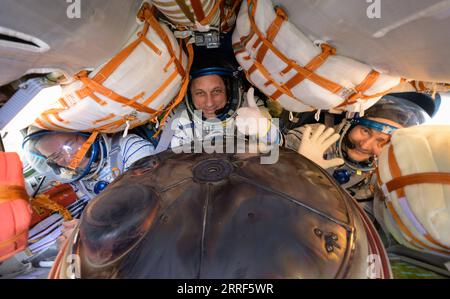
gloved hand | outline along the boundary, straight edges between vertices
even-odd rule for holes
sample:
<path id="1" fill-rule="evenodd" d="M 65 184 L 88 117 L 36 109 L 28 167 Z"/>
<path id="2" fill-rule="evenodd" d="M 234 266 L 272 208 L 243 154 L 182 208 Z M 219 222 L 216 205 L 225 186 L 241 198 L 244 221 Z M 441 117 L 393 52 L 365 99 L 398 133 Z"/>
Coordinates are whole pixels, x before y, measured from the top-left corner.
<path id="1" fill-rule="evenodd" d="M 325 169 L 330 168 L 344 164 L 344 160 L 340 158 L 335 158 L 328 160 L 326 160 L 322 157 L 327 149 L 340 138 L 340 134 L 334 133 L 334 128 L 329 128 L 325 130 L 325 125 L 320 125 L 317 129 L 313 131 L 311 136 L 312 127 L 308 126 L 307 125 L 303 133 L 301 142 L 298 151 L 301 154 Z"/>
<path id="2" fill-rule="evenodd" d="M 237 115 L 236 120 L 236 125 L 239 132 L 245 135 L 262 137 L 266 136 L 269 131 L 271 124 L 271 118 L 269 112 L 264 108 L 259 108 L 255 102 L 254 93 L 254 89 L 250 88 L 247 93 L 247 99 L 248 107 L 244 107 L 240 108 L 236 111 Z"/>

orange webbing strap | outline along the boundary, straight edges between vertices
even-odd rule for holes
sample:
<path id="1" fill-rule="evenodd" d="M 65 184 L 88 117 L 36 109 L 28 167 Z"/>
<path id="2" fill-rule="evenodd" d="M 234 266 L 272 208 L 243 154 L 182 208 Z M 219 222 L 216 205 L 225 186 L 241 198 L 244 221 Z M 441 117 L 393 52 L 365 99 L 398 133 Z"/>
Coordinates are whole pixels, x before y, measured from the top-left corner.
<path id="1" fill-rule="evenodd" d="M 186 47 L 188 51 L 188 62 L 186 70 L 186 74 L 183 80 L 183 82 L 180 91 L 174 100 L 173 100 L 171 105 L 166 109 L 167 111 L 161 120 L 160 123 L 159 127 L 157 131 L 153 136 L 154 137 L 158 136 L 167 118 L 172 110 L 183 100 L 188 87 L 189 81 L 189 74 L 192 63 L 193 62 L 194 54 L 192 45 L 186 43 Z"/>
<path id="2" fill-rule="evenodd" d="M 399 167 L 394 154 L 394 150 L 392 145 L 390 145 L 388 151 L 388 159 L 389 167 L 391 174 L 393 178 L 397 178 L 402 176 L 401 171 Z M 398 198 L 404 197 L 406 196 L 403 188 L 400 188 L 395 190 L 396 193 Z"/>
<path id="3" fill-rule="evenodd" d="M 137 39 L 131 43 L 125 48 L 121 51 L 108 62 L 92 79 L 99 83 L 102 84 L 117 68 L 132 52 L 139 44 L 142 41 L 139 39 Z"/>
<path id="4" fill-rule="evenodd" d="M 53 130 L 57 129 L 63 131 L 68 131 L 68 129 L 59 125 L 55 123 L 50 119 L 49 115 L 53 115 L 58 121 L 65 123 L 68 123 L 62 119 L 59 115 L 59 112 L 64 111 L 64 109 L 49 109 L 41 114 L 41 116 L 46 122 L 52 126 L 54 127 L 50 128 L 39 119 L 36 119 L 37 124 L 43 128 L 51 130 Z"/>
<path id="5" fill-rule="evenodd" d="M 164 91 L 172 82 L 178 75 L 178 73 L 179 72 L 175 71 L 165 80 L 162 85 L 158 87 L 158 89 L 143 102 L 144 105 L 148 105 Z"/>
<path id="6" fill-rule="evenodd" d="M 85 86 L 86 94 L 91 96 L 94 92 L 98 92 L 103 95 L 114 101 L 127 105 L 129 102 L 129 106 L 130 106 L 141 112 L 146 112 L 144 113 L 152 114 L 156 112 L 155 110 L 135 102 L 131 99 L 129 99 L 118 94 L 111 90 L 112 89 L 107 88 L 88 77 L 86 72 L 83 71 L 76 75 L 76 78 L 80 80 Z"/>
<path id="7" fill-rule="evenodd" d="M 84 88 L 80 89 L 75 91 L 75 92 L 80 99 L 84 99 L 86 97 L 90 96 L 95 102 L 101 106 L 106 106 L 107 104 L 107 102 L 101 99 L 93 93 L 91 89 L 87 88 Z M 80 75 L 87 76 L 87 72 L 85 73 L 86 75 L 85 75 L 81 73 L 86 71 L 83 71 L 76 75 L 77 76 L 82 76 Z"/>
<path id="8" fill-rule="evenodd" d="M 387 191 L 391 192 L 409 185 L 422 184 L 428 183 L 433 184 L 450 184 L 450 173 L 428 172 L 420 173 L 403 176 L 394 178 L 390 181 L 386 183 Z"/>
<path id="9" fill-rule="evenodd" d="M 43 194 L 39 194 L 31 200 L 31 203 L 32 207 L 42 208 L 47 209 L 53 212 L 58 212 L 64 219 L 66 221 L 72 220 L 72 216 L 70 212 L 63 206 L 56 202 L 50 199 L 49 195 Z"/>
<path id="10" fill-rule="evenodd" d="M 0 242 L 0 248 L 8 246 L 14 244 L 18 239 L 22 237 L 28 233 L 28 228 L 17 234 L 13 237 Z"/>
<path id="11" fill-rule="evenodd" d="M 146 2 L 138 13 L 138 17 L 146 22 L 143 29 L 139 34 L 139 38 L 133 42 L 107 63 L 93 78 L 89 78 L 87 72 L 83 71 L 76 75 L 76 78 L 80 80 L 85 86 L 84 88 L 77 91 L 77 95 L 81 98 L 89 96 L 101 105 L 107 104 L 93 93 L 98 92 L 112 100 L 128 106 L 132 107 L 138 111 L 154 115 L 157 111 L 141 104 L 137 103 L 137 100 L 142 97 L 142 93 L 136 96 L 132 99 L 129 99 L 118 94 L 102 85 L 102 84 L 111 74 L 131 53 L 138 45 L 139 43 L 143 42 L 159 55 L 161 54 L 161 50 L 156 47 L 153 43 L 146 38 L 146 35 L 150 26 L 153 28 L 164 42 L 170 54 L 175 59 L 171 59 L 175 64 L 177 69 L 180 74 L 184 74 L 184 71 L 181 65 L 174 55 L 174 52 L 167 35 L 154 17 L 154 11 L 150 9 L 150 8 Z M 155 97 L 162 91 L 159 88 L 156 95 L 151 96 Z M 148 104 L 151 100 L 145 102 Z"/>
<path id="12" fill-rule="evenodd" d="M 71 161 L 68 167 L 68 168 L 72 169 L 76 169 L 79 165 L 89 149 L 94 141 L 96 140 L 98 133 L 98 131 L 94 131 L 90 136 L 83 144 L 79 150 L 77 152 L 74 157 Z"/>
<path id="13" fill-rule="evenodd" d="M 148 3 L 144 3 L 142 11 L 137 16 L 142 20 L 144 20 L 150 24 L 150 25 L 165 44 L 169 53 L 171 57 L 176 57 L 176 55 L 168 36 L 157 20 L 154 15 L 154 8 L 151 10 Z M 174 59 L 175 66 L 181 76 L 184 76 L 185 74 L 184 68 L 178 59 Z"/>
<path id="14" fill-rule="evenodd" d="M 162 51 L 154 44 L 150 40 L 146 38 L 150 25 L 148 22 L 145 22 L 144 26 L 142 31 L 138 33 L 139 39 L 139 40 L 143 42 L 148 46 L 159 56 L 162 54 Z"/>
<path id="15" fill-rule="evenodd" d="M 176 78 L 178 74 L 178 70 L 175 70 L 155 92 L 146 99 L 143 103 L 143 105 L 148 105 L 164 91 L 172 82 Z M 179 45 L 180 51 L 178 61 L 181 63 L 183 55 L 181 39 Z M 175 61 L 177 59 L 176 57 L 172 57 L 171 61 Z M 160 110 L 158 110 L 159 114 Z"/>
<path id="16" fill-rule="evenodd" d="M 344 102 L 336 107 L 340 107 L 348 105 L 355 103 L 358 99 L 364 99 L 366 100 L 370 98 L 375 97 L 375 95 L 373 95 L 369 97 L 364 95 L 363 93 L 373 85 L 379 77 L 380 73 L 374 70 L 371 70 L 368 74 L 363 81 L 354 88 L 355 92 L 353 93 L 349 96 L 347 98 Z"/>
<path id="17" fill-rule="evenodd" d="M 70 107 L 68 103 L 66 102 L 64 98 L 59 98 L 58 101 L 63 107 L 64 108 L 66 109 Z"/>
<path id="18" fill-rule="evenodd" d="M 380 73 L 374 70 L 371 70 L 364 80 L 354 88 L 356 92 L 349 97 L 348 97 L 346 101 L 351 104 L 352 103 L 356 102 L 356 100 L 362 97 L 364 92 L 367 90 L 376 82 L 380 75 Z"/>
<path id="19" fill-rule="evenodd" d="M 382 183 L 379 171 L 379 167 L 377 166 L 379 166 L 378 164 L 375 168 L 376 177 L 378 185 L 380 186 L 384 183 Z"/>
<path id="20" fill-rule="evenodd" d="M 185 2 L 185 0 L 175 0 L 175 1 L 178 5 L 182 11 L 186 18 L 187 18 L 192 22 L 190 23 L 195 24 L 195 20 L 194 16 Z"/>
<path id="21" fill-rule="evenodd" d="M 126 106 L 130 106 L 134 103 L 138 101 L 139 99 L 143 98 L 143 97 L 145 94 L 145 92 L 142 92 L 133 97 L 130 101 L 125 104 Z"/>
<path id="22" fill-rule="evenodd" d="M 281 27 L 282 23 L 288 19 L 286 14 L 285 13 L 281 8 L 277 7 L 276 10 L 276 17 L 273 21 L 268 28 L 266 33 L 267 39 L 268 41 L 272 43 L 279 31 Z M 266 55 L 269 48 L 264 44 L 258 49 L 258 51 L 255 60 L 259 62 L 260 63 L 262 63 L 265 56 Z M 248 73 L 250 76 L 257 68 L 254 64 L 249 68 Z"/>
<path id="23" fill-rule="evenodd" d="M 116 117 L 116 114 L 112 113 L 111 113 L 106 116 L 102 118 L 100 118 L 94 121 L 92 121 L 92 124 L 95 125 L 100 122 L 106 121 L 111 119 L 112 118 Z"/>
<path id="24" fill-rule="evenodd" d="M 391 201 L 389 199 L 386 204 L 399 228 L 407 235 L 418 244 L 430 250 L 446 254 L 448 254 L 448 251 L 437 249 L 430 246 L 415 237 L 412 232 L 408 229 L 401 219 L 399 215 L 396 211 Z M 395 157 L 392 144 L 391 146 L 390 144 L 388 152 L 388 159 L 390 171 L 393 178 L 402 178 L 401 171 Z M 435 240 L 427 233 L 422 236 L 430 242 L 440 247 L 450 248 L 446 246 Z M 405 190 L 401 187 L 395 190 L 398 198 L 406 197 Z"/>
<path id="25" fill-rule="evenodd" d="M 197 20 L 197 21 L 201 22 L 204 20 L 205 16 L 203 9 L 202 4 L 200 0 L 190 0 L 191 5 L 193 9 L 195 16 Z M 178 0 L 177 2 L 179 2 Z"/>
<path id="26" fill-rule="evenodd" d="M 92 79 L 97 82 L 101 84 L 116 70 L 118 66 L 120 66 L 141 42 L 146 43 L 156 54 L 160 55 L 161 51 L 150 41 L 146 39 L 146 32 L 147 34 L 149 23 L 145 23 L 142 31 L 138 34 L 139 38 L 135 40 L 122 50 L 107 63 L 102 68 Z"/>
<path id="27" fill-rule="evenodd" d="M 289 66 L 289 65 L 299 73 L 308 79 L 312 81 L 323 88 L 326 89 L 335 94 L 339 94 L 339 92 L 343 90 L 343 87 L 338 84 L 327 79 L 314 73 L 307 69 L 298 65 L 294 62 L 288 58 L 275 47 L 273 45 L 270 41 L 267 40 L 258 28 L 255 22 L 256 2 L 253 0 L 248 0 L 249 14 L 248 12 L 251 27 L 261 41 L 276 55 L 284 62 Z"/>
<path id="28" fill-rule="evenodd" d="M 321 44 L 322 52 L 316 56 L 304 67 L 310 71 L 314 71 L 322 65 L 330 55 L 335 55 L 336 49 L 327 44 Z M 285 85 L 290 91 L 294 87 L 302 82 L 306 77 L 298 73 L 285 83 Z M 270 97 L 271 99 L 276 100 L 283 94 L 279 91 L 275 91 Z M 286 68 L 284 71 L 285 72 L 289 71 Z"/>
<path id="29" fill-rule="evenodd" d="M 279 84 L 271 75 L 269 71 L 264 67 L 264 65 L 259 62 L 255 60 L 253 64 L 261 73 L 266 79 L 267 81 L 266 85 L 270 84 L 274 85 L 276 89 L 282 93 L 286 94 L 293 98 L 294 98 L 294 96 L 290 90 L 285 86 L 283 84 Z"/>
<path id="30" fill-rule="evenodd" d="M 216 2 L 214 6 L 211 10 L 209 14 L 207 15 L 200 21 L 198 22 L 202 25 L 208 25 L 212 20 L 215 15 L 220 7 L 221 7 L 224 1 L 225 0 L 216 0 Z M 220 20 L 222 20 L 221 18 Z"/>
<path id="31" fill-rule="evenodd" d="M 25 189 L 25 187 L 16 185 L 0 185 L 0 204 L 18 199 L 20 199 L 24 200 L 28 202 L 29 197 Z"/>

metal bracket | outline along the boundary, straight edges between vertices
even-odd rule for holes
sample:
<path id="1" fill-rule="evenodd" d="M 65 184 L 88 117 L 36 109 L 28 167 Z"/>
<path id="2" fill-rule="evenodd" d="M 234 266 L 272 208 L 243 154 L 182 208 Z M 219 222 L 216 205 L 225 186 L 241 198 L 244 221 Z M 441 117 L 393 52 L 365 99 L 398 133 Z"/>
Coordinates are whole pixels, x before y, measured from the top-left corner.
<path id="1" fill-rule="evenodd" d="M 195 32 L 195 45 L 198 46 L 204 46 L 207 48 L 219 48 L 220 46 L 220 33 L 217 31 L 210 31 L 206 32 Z"/>

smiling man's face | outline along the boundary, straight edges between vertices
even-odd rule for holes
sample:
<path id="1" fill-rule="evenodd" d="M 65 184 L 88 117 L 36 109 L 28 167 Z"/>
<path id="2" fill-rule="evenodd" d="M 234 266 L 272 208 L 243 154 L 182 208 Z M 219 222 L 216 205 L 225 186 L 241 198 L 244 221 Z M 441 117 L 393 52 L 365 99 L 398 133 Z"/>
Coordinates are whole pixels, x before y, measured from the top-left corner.
<path id="1" fill-rule="evenodd" d="M 209 75 L 194 79 L 191 84 L 191 92 L 193 103 L 196 109 L 203 111 L 203 116 L 206 118 L 215 118 L 216 116 L 215 112 L 222 108 L 226 105 L 227 99 L 225 84 L 222 78 L 218 75 Z"/>

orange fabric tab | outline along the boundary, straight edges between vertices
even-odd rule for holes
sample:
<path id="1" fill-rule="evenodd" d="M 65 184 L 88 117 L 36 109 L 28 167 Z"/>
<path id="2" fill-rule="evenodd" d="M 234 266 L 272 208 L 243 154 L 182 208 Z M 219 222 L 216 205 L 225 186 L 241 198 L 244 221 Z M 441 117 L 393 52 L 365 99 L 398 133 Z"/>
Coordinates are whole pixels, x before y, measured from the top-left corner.
<path id="1" fill-rule="evenodd" d="M 107 104 L 107 102 L 102 100 L 103 99 L 101 99 L 96 95 L 94 95 L 96 94 L 92 92 L 90 96 L 95 102 L 102 106 L 106 106 Z"/>
<path id="2" fill-rule="evenodd" d="M 291 64 L 287 65 L 280 73 L 282 75 L 284 75 L 289 72 L 292 68 Z"/>
<path id="3" fill-rule="evenodd" d="M 143 37 L 142 40 L 145 44 L 149 47 L 159 56 L 161 56 L 162 52 L 158 47 L 145 37 Z"/>
<path id="4" fill-rule="evenodd" d="M 170 67 L 170 65 L 174 62 L 176 58 L 175 58 L 173 55 L 165 66 L 163 70 L 165 71 L 163 72 L 167 72 L 169 67 Z"/>
<path id="5" fill-rule="evenodd" d="M 28 202 L 29 197 L 24 187 L 23 186 L 7 185 L 0 185 L 0 204 L 2 203 L 11 201 L 19 199 L 25 200 Z"/>
<path id="6" fill-rule="evenodd" d="M 67 103 L 64 99 L 65 98 L 60 98 L 58 101 L 63 107 L 67 109 L 68 107 L 69 109 L 69 105 Z"/>
<path id="7" fill-rule="evenodd" d="M 106 116 L 102 118 L 96 120 L 92 122 L 94 125 L 100 122 L 106 121 L 111 119 L 112 118 L 113 118 L 117 115 L 113 113 L 111 113 Z"/>
<path id="8" fill-rule="evenodd" d="M 98 131 L 94 131 L 77 152 L 72 160 L 69 165 L 68 168 L 72 169 L 76 169 L 79 165 L 89 149 L 97 137 L 98 133 Z"/>

